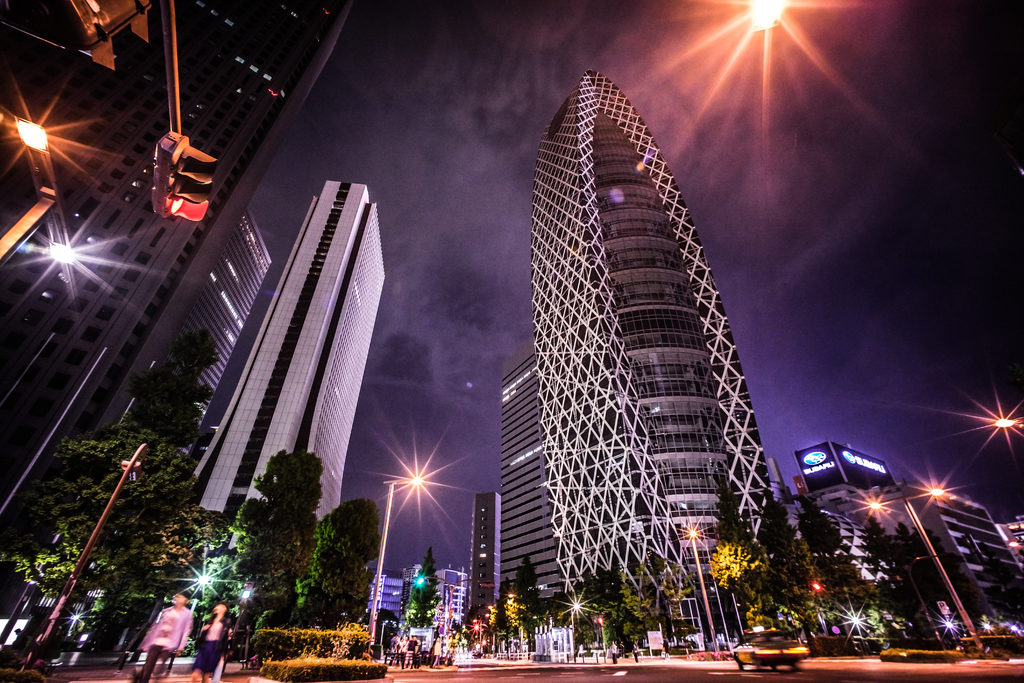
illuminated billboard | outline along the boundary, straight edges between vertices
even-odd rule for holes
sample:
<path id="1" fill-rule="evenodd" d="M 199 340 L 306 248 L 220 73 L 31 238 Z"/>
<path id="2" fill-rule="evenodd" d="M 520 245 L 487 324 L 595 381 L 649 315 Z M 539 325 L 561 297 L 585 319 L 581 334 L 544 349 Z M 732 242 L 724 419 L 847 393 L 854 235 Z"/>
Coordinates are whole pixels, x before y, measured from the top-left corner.
<path id="1" fill-rule="evenodd" d="M 832 486 L 845 483 L 855 487 L 867 490 L 877 486 L 887 486 L 895 484 L 887 466 L 883 461 L 842 445 L 831 442 L 826 442 L 821 444 L 794 452 L 808 491 L 813 492 Z"/>

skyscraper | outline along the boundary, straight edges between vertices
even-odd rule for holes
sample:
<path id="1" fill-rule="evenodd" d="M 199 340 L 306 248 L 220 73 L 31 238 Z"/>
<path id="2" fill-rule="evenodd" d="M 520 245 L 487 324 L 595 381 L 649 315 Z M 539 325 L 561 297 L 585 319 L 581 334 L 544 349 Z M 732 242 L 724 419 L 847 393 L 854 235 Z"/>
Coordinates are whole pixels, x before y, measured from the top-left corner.
<path id="1" fill-rule="evenodd" d="M 544 442 L 541 428 L 536 359 L 533 348 L 533 340 L 528 340 L 504 363 L 501 400 L 501 532 L 500 581 L 512 580 L 524 559 L 528 557 L 535 568 L 538 586 L 542 595 L 549 596 L 565 582 L 556 559 L 556 545 L 551 526 L 552 510 L 546 485 Z"/>
<path id="2" fill-rule="evenodd" d="M 163 50 L 159 38 L 148 44 L 125 32 L 118 34 L 115 72 L 74 51 L 63 50 L 0 26 L 4 49 L 0 61 L 0 105 L 48 128 L 58 188 L 76 261 L 68 267 L 49 259 L 46 231 L 37 232 L 0 271 L 0 512 L 7 512 L 15 490 L 46 472 L 61 438 L 118 419 L 130 401 L 124 390 L 127 376 L 165 358 L 172 338 L 180 331 L 245 210 L 261 176 L 336 43 L 350 2 L 298 0 L 286 4 L 237 0 L 197 0 L 177 5 L 183 131 L 197 147 L 219 159 L 209 213 L 200 224 L 158 217 L 149 203 L 155 142 L 169 129 Z M 8 226 L 35 201 L 34 188 L 25 162 L 0 166 L 0 225 Z M 159 12 L 150 12 L 150 36 L 160 37 Z"/>
<path id="3" fill-rule="evenodd" d="M 182 331 L 208 330 L 214 339 L 219 359 L 201 375 L 201 381 L 211 388 L 216 389 L 243 326 L 255 301 L 270 264 L 269 252 L 258 229 L 247 211 L 242 217 L 208 276 L 209 280 L 200 292 L 199 298 L 187 317 Z"/>
<path id="4" fill-rule="evenodd" d="M 500 540 L 499 527 L 501 511 L 501 495 L 495 492 L 479 492 L 474 497 L 474 504 L 472 517 L 471 552 L 469 567 L 469 581 L 467 621 L 473 618 L 483 618 L 488 607 L 495 604 L 498 584 L 498 573 L 500 562 Z"/>
<path id="5" fill-rule="evenodd" d="M 319 516 L 338 506 L 348 443 L 384 278 L 384 272 L 376 206 L 370 202 L 366 186 L 328 181 L 312 202 L 223 421 L 197 469 L 204 489 L 201 505 L 233 514 L 246 498 L 258 495 L 253 486 L 254 478 L 264 471 L 267 461 L 280 451 L 306 450 L 317 454 L 324 464 Z"/>
<path id="6" fill-rule="evenodd" d="M 747 389 L 723 306 L 690 216 L 662 154 L 637 111 L 609 79 L 589 70 L 555 114 L 540 143 L 533 193 L 532 284 L 538 387 L 547 484 L 559 563 L 570 581 L 587 570 L 638 563 L 648 551 L 672 556 L 676 529 L 685 526 L 712 526 L 718 482 L 725 477 L 740 496 L 743 509 L 757 509 L 768 478 Z"/>

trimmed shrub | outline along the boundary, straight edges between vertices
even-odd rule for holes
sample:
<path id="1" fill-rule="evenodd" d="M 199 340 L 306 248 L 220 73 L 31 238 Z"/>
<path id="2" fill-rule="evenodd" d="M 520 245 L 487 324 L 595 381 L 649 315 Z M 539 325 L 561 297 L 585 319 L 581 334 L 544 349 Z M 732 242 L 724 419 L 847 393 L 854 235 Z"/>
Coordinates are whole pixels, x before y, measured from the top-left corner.
<path id="1" fill-rule="evenodd" d="M 262 666 L 260 672 L 261 677 L 285 683 L 307 683 L 325 681 L 345 681 L 383 679 L 387 673 L 387 665 L 367 661 L 343 660 L 320 658 L 304 658 L 279 661 L 269 661 Z"/>
<path id="2" fill-rule="evenodd" d="M 686 655 L 686 659 L 689 661 L 731 661 L 733 657 L 732 653 L 727 651 L 713 652 L 715 651 L 704 651 L 702 652 L 697 652 Z"/>
<path id="3" fill-rule="evenodd" d="M 808 648 L 811 657 L 860 656 L 862 653 L 856 649 L 855 645 L 850 638 L 843 636 L 813 636 L 808 641 Z"/>
<path id="4" fill-rule="evenodd" d="M 21 671 L 11 668 L 0 668 L 0 683 L 45 683 L 45 678 L 42 673 L 36 670 L 29 670 Z"/>
<path id="5" fill-rule="evenodd" d="M 1015 655 L 1020 655 L 1024 654 L 1024 637 L 1016 636 L 992 635 L 980 635 L 979 637 L 986 651 L 998 652 Z M 964 638 L 960 641 L 968 651 L 976 651 L 972 638 Z"/>
<path id="6" fill-rule="evenodd" d="M 945 651 L 923 650 L 911 650 L 890 648 L 879 654 L 882 662 L 933 663 L 955 663 L 963 660 L 967 657 L 962 652 L 953 650 Z"/>
<path id="7" fill-rule="evenodd" d="M 369 636 L 364 626 L 356 624 L 347 624 L 341 630 L 289 629 L 261 629 L 254 635 L 251 645 L 261 661 L 280 660 L 303 658 L 357 659 L 363 657 L 369 646 Z"/>

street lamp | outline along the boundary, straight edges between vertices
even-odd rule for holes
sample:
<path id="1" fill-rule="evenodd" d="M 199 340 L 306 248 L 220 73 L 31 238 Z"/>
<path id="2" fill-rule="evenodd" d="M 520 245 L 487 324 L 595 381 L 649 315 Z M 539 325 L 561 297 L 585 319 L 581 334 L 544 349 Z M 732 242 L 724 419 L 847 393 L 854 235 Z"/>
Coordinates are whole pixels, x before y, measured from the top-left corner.
<path id="1" fill-rule="evenodd" d="M 751 16 L 752 30 L 756 32 L 770 29 L 779 23 L 785 2 L 784 0 L 753 0 L 751 7 Z"/>
<path id="2" fill-rule="evenodd" d="M 380 543 L 376 573 L 373 589 L 373 596 L 369 626 L 371 644 L 376 640 L 376 630 L 384 556 L 388 533 L 394 493 L 396 485 L 410 486 L 415 489 L 424 485 L 425 481 L 421 474 L 417 474 L 410 478 L 402 479 L 396 479 L 385 482 L 388 486 L 388 493 L 383 530 Z"/>
<path id="3" fill-rule="evenodd" d="M 19 135 L 23 143 L 27 146 L 41 152 L 48 152 L 48 140 L 46 132 L 42 126 L 20 118 L 18 118 L 16 124 Z"/>
<path id="4" fill-rule="evenodd" d="M 901 488 L 901 497 L 909 516 L 924 544 L 928 553 L 927 557 L 931 557 L 956 608 L 975 645 L 980 652 L 984 650 L 974 625 L 951 581 L 921 521 L 907 496 Z M 939 498 L 945 495 L 946 491 L 941 487 L 933 486 L 926 493 L 934 498 Z M 874 501 L 868 505 L 873 510 L 882 509 L 882 503 Z"/>
<path id="5" fill-rule="evenodd" d="M 692 544 L 696 566 L 709 627 L 712 642 L 714 643 L 715 653 L 719 651 L 710 606 L 704 579 L 699 559 L 697 544 L 697 538 L 701 535 L 698 529 L 692 527 L 687 530 L 687 535 Z"/>

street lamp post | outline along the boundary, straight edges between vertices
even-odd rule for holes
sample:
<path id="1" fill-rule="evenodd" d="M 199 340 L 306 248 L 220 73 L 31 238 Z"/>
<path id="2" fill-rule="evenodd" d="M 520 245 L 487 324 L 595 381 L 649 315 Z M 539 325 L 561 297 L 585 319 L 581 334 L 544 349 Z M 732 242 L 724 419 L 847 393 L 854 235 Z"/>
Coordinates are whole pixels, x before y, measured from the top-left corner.
<path id="1" fill-rule="evenodd" d="M 398 479 L 385 482 L 388 486 L 388 495 L 383 530 L 380 543 L 375 579 L 373 587 L 373 596 L 369 626 L 369 632 L 371 644 L 376 641 L 376 630 L 380 596 L 380 586 L 382 577 L 383 563 L 395 488 L 396 484 L 407 484 L 417 488 L 424 484 L 423 476 L 417 475 L 408 479 Z"/>
<path id="2" fill-rule="evenodd" d="M 929 612 L 914 578 L 913 571 L 914 565 L 919 561 L 923 559 L 927 559 L 931 556 L 920 556 L 913 559 L 909 565 L 907 572 L 913 588 L 918 599 L 924 616 L 932 627 L 933 631 L 943 650 L 945 650 L 946 646 Z"/>
<path id="3" fill-rule="evenodd" d="M 714 643 L 715 652 L 719 651 L 711 610 L 701 566 L 696 542 L 700 532 L 694 528 L 688 529 L 688 536 L 692 544 L 697 571 L 710 632 L 712 642 Z"/>
<path id="4" fill-rule="evenodd" d="M 924 543 L 961 617 L 979 652 L 983 652 L 983 647 L 972 620 L 966 611 L 940 559 L 917 514 L 905 493 L 902 498 L 909 515 Z M 929 491 L 930 496 L 937 498 L 945 494 L 942 488 L 934 488 Z"/>
<path id="5" fill-rule="evenodd" d="M 98 522 L 84 547 L 80 556 L 55 603 L 44 630 L 35 643 L 26 659 L 26 667 L 31 665 L 37 654 L 44 652 L 49 640 L 52 636 L 63 609 L 81 574 L 92 551 L 99 539 L 101 533 L 126 482 L 135 477 L 148 449 L 145 443 L 138 447 L 131 460 L 122 462 L 123 473 Z"/>

